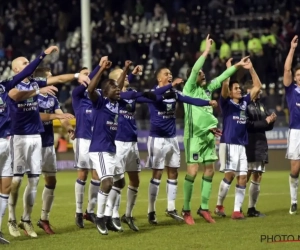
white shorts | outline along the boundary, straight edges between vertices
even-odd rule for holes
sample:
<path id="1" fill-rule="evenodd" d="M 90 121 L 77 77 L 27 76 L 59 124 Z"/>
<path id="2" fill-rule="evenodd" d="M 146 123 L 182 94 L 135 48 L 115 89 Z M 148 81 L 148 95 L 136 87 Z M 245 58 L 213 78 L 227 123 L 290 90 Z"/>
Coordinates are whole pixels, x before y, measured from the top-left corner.
<path id="1" fill-rule="evenodd" d="M 287 143 L 287 147 L 286 158 L 290 160 L 300 160 L 300 130 L 298 129 L 290 129 L 289 131 Z"/>
<path id="2" fill-rule="evenodd" d="M 13 162 L 13 169 L 14 175 L 22 175 L 27 172 L 28 174 L 39 175 L 41 174 L 41 162 L 42 158 L 41 157 L 42 146 L 41 135 L 13 135 L 13 150 L 12 154 Z"/>
<path id="3" fill-rule="evenodd" d="M 0 141 L 0 178 L 11 177 L 13 176 L 13 167 L 11 155 L 12 140 L 10 136 L 8 139 L 1 138 Z"/>
<path id="4" fill-rule="evenodd" d="M 115 175 L 116 159 L 116 155 L 111 153 L 105 152 L 92 152 L 88 154 L 92 162 L 93 169 L 96 170 L 97 173 L 100 180 L 100 181 L 104 179 L 109 177 L 113 177 Z"/>
<path id="5" fill-rule="evenodd" d="M 248 167 L 246 152 L 245 147 L 241 145 L 229 144 L 224 143 L 220 143 L 219 148 L 220 171 L 221 172 L 235 172 L 236 176 L 243 175 L 247 175 Z"/>
<path id="6" fill-rule="evenodd" d="M 264 174 L 265 170 L 265 164 L 262 162 L 249 162 L 248 165 L 248 172 L 249 170 L 252 171 L 259 172 L 263 172 Z"/>
<path id="7" fill-rule="evenodd" d="M 89 149 L 91 141 L 91 140 L 80 138 L 76 138 L 73 143 L 73 148 L 75 155 L 75 167 L 81 169 L 92 169 L 92 163 L 89 156 Z"/>
<path id="8" fill-rule="evenodd" d="M 55 175 L 57 171 L 56 155 L 54 146 L 51 146 L 47 147 L 43 147 L 42 150 L 42 172 L 43 174 L 47 174 L 49 176 L 55 176 Z"/>
<path id="9" fill-rule="evenodd" d="M 123 173 L 126 172 L 141 171 L 140 159 L 139 154 L 137 143 L 138 142 L 129 142 L 115 141 L 116 149 L 116 158 L 117 164 L 116 168 L 121 168 L 123 171 Z"/>
<path id="10" fill-rule="evenodd" d="M 174 168 L 179 168 L 180 166 L 180 151 L 178 142 L 177 137 L 171 138 L 161 138 L 153 137 L 149 136 L 147 144 L 149 157 L 147 162 L 147 166 L 148 168 L 157 169 L 162 169 L 166 166 Z"/>

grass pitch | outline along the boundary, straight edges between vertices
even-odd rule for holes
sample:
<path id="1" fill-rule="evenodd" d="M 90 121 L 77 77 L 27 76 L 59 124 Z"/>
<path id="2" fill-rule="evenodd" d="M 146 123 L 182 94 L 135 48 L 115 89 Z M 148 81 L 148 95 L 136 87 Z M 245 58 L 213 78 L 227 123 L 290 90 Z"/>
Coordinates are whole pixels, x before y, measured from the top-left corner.
<path id="1" fill-rule="evenodd" d="M 147 219 L 147 208 L 148 186 L 151 175 L 150 171 L 146 170 L 141 173 L 141 185 L 134 213 L 140 232 L 133 232 L 124 224 L 124 233 L 110 232 L 108 236 L 100 235 L 93 224 L 86 222 L 84 229 L 78 229 L 74 223 L 75 204 L 74 191 L 74 185 L 76 177 L 76 172 L 59 172 L 57 176 L 58 180 L 53 209 L 49 220 L 54 227 L 55 235 L 46 235 L 42 230 L 35 226 L 39 238 L 35 239 L 24 236 L 13 238 L 9 235 L 6 225 L 7 219 L 7 211 L 3 221 L 3 232 L 7 239 L 11 241 L 10 245 L 1 245 L 0 249 L 27 250 L 51 250 L 70 249 L 74 250 L 111 249 L 129 250 L 138 249 L 168 249 L 172 250 L 205 249 L 227 250 L 242 249 L 300 249 L 300 242 L 272 243 L 261 242 L 261 235 L 273 236 L 278 235 L 293 235 L 298 241 L 298 233 L 300 236 L 299 216 L 293 216 L 288 213 L 290 201 L 288 178 L 289 172 L 268 172 L 264 175 L 257 209 L 267 214 L 265 218 L 251 218 L 241 221 L 234 221 L 229 218 L 233 209 L 235 185 L 232 185 L 224 204 L 228 218 L 216 218 L 216 224 L 209 224 L 195 214 L 200 204 L 200 174 L 195 181 L 192 203 L 192 212 L 196 223 L 193 227 L 183 223 L 179 223 L 164 215 L 167 201 L 165 188 L 166 180 L 165 174 L 160 187 L 160 191 L 157 203 L 157 217 L 159 225 L 155 226 L 149 225 Z M 32 222 L 36 225 L 40 215 L 42 190 L 44 182 L 41 178 L 32 218 Z M 212 212 L 217 200 L 217 194 L 220 181 L 224 176 L 218 172 L 214 177 L 212 197 L 209 205 Z M 183 204 L 183 183 L 185 172 L 179 172 L 179 185 L 176 206 L 180 212 Z M 25 179 L 22 186 L 16 217 L 20 218 L 22 211 L 22 194 L 27 180 Z M 124 214 L 126 202 L 126 189 L 122 194 L 122 200 L 120 210 L 120 215 Z M 243 211 L 247 211 L 248 201 L 248 189 L 243 207 Z M 86 207 L 88 183 L 87 182 L 84 208 Z"/>

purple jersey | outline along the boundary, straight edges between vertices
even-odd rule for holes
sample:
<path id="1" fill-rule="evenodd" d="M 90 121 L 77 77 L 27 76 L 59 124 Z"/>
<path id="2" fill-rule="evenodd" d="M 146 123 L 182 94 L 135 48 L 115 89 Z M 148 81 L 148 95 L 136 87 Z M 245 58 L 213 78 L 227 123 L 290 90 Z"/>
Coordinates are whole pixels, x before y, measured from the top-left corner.
<path id="1" fill-rule="evenodd" d="M 38 97 L 39 112 L 41 113 L 45 113 L 54 114 L 56 109 L 60 109 L 60 106 L 58 101 L 56 97 L 51 95 L 45 95 L 40 94 Z M 53 124 L 53 120 L 44 122 L 43 121 L 44 131 L 42 134 L 41 132 L 42 143 L 42 147 L 46 147 L 53 146 L 54 144 L 54 137 Z"/>
<path id="2" fill-rule="evenodd" d="M 92 112 L 92 102 L 89 98 L 89 97 L 88 93 L 86 89 L 87 88 L 82 85 L 77 87 L 72 91 L 72 105 L 74 110 L 76 121 L 76 122 L 75 138 L 81 138 L 91 140 L 92 136 L 92 119 L 93 121 Z"/>
<path id="3" fill-rule="evenodd" d="M 8 136 L 10 136 L 10 132 L 11 120 L 9 115 L 8 104 L 8 94 L 6 90 L 6 85 L 10 83 L 5 81 L 0 81 L 0 138 L 5 138 Z"/>
<path id="4" fill-rule="evenodd" d="M 149 135 L 153 137 L 172 138 L 176 136 L 176 129 L 175 118 L 176 120 L 175 112 L 176 104 L 176 100 L 175 98 L 173 99 L 168 99 L 156 102 L 157 103 L 149 103 L 148 106 L 150 114 L 150 133 Z M 156 87 L 156 88 L 151 91 L 154 91 L 159 87 Z"/>
<path id="5" fill-rule="evenodd" d="M 248 137 L 246 123 L 246 113 L 247 105 L 251 102 L 250 94 L 247 94 L 240 99 L 239 103 L 235 103 L 232 99 L 228 98 L 224 99 L 221 95 L 220 100 L 220 106 L 222 111 L 223 117 L 223 130 L 220 142 L 223 143 L 241 145 L 248 145 Z"/>
<path id="6" fill-rule="evenodd" d="M 9 97 L 9 109 L 11 120 L 11 133 L 14 135 L 26 135 L 41 134 L 44 130 L 39 114 L 38 100 L 38 96 L 36 95 L 24 101 L 16 102 Z M 23 82 L 23 81 L 16 85 L 16 88 L 21 91 L 37 90 L 47 85 L 47 78 L 30 78 L 28 82 Z"/>
<path id="7" fill-rule="evenodd" d="M 119 102 L 111 103 L 108 98 L 102 96 L 101 91 L 98 91 L 99 94 L 97 102 L 93 104 L 93 124 L 92 137 L 89 152 L 101 152 L 116 153 L 115 139 L 117 131 L 118 125 L 118 116 Z"/>
<path id="8" fill-rule="evenodd" d="M 286 87 L 285 88 L 286 95 L 286 99 L 288 107 L 290 113 L 289 122 L 289 128 L 292 129 L 300 129 L 300 87 L 293 83 L 290 86 Z"/>

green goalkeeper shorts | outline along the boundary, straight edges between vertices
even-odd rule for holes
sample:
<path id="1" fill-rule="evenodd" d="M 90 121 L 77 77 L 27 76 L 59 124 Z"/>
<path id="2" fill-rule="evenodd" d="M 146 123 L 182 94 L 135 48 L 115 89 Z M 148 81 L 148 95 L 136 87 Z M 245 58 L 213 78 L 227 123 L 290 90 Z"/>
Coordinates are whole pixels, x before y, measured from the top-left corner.
<path id="1" fill-rule="evenodd" d="M 215 137 L 212 133 L 208 133 L 201 137 L 193 138 L 185 138 L 184 141 L 185 151 L 186 163 L 202 163 L 215 162 L 218 158 L 216 152 L 215 141 Z"/>

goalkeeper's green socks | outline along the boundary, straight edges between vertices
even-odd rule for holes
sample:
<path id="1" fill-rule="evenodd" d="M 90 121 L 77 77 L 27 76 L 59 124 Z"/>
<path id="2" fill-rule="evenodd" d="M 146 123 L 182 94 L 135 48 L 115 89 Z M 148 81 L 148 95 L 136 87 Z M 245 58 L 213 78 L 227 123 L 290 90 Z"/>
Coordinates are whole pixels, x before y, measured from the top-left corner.
<path id="1" fill-rule="evenodd" d="M 195 177 L 192 176 L 187 174 L 185 177 L 184 186 L 184 203 L 183 210 L 186 211 L 190 211 L 190 203 L 193 191 Z"/>
<path id="2" fill-rule="evenodd" d="M 201 209 L 206 210 L 210 209 L 209 208 L 209 202 L 211 194 L 212 188 L 212 177 L 208 176 L 204 176 L 202 177 L 201 192 Z"/>

